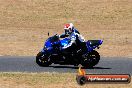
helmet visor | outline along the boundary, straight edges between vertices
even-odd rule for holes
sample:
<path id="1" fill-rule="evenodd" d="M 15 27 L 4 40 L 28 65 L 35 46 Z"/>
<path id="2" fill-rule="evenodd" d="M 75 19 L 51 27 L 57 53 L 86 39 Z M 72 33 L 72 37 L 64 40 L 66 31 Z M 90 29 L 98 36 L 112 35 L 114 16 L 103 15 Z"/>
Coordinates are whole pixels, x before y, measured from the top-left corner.
<path id="1" fill-rule="evenodd" d="M 63 29 L 65 30 L 65 34 L 68 35 L 69 34 L 69 30 L 67 29 Z"/>

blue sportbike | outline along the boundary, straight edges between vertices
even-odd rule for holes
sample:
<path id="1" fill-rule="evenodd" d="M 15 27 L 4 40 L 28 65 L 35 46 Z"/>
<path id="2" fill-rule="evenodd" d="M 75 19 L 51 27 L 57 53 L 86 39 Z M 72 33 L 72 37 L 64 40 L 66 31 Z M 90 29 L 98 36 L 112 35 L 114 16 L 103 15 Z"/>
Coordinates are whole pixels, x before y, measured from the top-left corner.
<path id="1" fill-rule="evenodd" d="M 37 54 L 36 58 L 36 62 L 39 66 L 46 67 L 54 63 L 54 64 L 67 65 L 71 65 L 78 66 L 80 64 L 85 67 L 92 67 L 98 64 L 99 60 L 100 60 L 100 56 L 98 52 L 95 50 L 96 48 L 99 49 L 99 47 L 102 43 L 104 41 L 100 40 L 89 40 L 86 42 L 81 42 L 77 39 L 75 44 L 74 44 L 68 48 L 66 49 L 62 49 L 62 47 L 67 46 L 69 44 L 70 40 L 69 38 L 65 38 L 61 40 L 59 38 L 57 34 L 53 36 L 48 38 L 45 43 L 43 49 Z"/>

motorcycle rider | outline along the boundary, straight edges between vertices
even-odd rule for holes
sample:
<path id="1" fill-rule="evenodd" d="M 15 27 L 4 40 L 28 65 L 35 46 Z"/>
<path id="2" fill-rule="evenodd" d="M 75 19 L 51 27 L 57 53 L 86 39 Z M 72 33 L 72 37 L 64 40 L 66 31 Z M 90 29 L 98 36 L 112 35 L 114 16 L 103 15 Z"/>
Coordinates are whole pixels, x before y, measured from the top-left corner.
<path id="1" fill-rule="evenodd" d="M 76 29 L 72 23 L 69 23 L 64 25 L 64 31 L 66 32 L 60 35 L 59 34 L 59 38 L 65 38 L 66 37 L 70 38 L 70 41 L 68 45 L 63 47 L 62 48 L 62 49 L 66 49 L 70 47 L 74 44 L 79 44 L 77 43 L 85 42 L 85 40 L 83 36 L 81 35 L 80 34 L 77 29 Z"/>

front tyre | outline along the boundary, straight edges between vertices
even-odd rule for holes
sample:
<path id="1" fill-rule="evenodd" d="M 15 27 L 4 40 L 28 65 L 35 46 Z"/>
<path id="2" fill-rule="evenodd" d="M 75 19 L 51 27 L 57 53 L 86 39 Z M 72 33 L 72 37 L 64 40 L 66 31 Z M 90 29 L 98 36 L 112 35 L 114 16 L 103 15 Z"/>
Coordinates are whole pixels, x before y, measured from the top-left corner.
<path id="1" fill-rule="evenodd" d="M 100 56 L 98 52 L 94 50 L 91 52 L 90 52 L 86 55 L 85 56 L 83 59 L 82 64 L 84 67 L 90 67 L 90 68 L 98 64 L 99 60 L 100 60 Z"/>
<path id="2" fill-rule="evenodd" d="M 50 58 L 49 58 L 44 54 L 41 52 L 39 52 L 36 57 L 36 62 L 39 66 L 44 67 L 46 67 L 52 64 L 50 61 Z"/>

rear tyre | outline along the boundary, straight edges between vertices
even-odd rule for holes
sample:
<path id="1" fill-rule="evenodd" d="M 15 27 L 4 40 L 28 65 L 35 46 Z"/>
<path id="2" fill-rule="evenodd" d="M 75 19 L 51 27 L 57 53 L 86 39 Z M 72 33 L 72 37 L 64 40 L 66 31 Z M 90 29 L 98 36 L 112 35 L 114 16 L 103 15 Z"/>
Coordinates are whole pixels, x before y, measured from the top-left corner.
<path id="1" fill-rule="evenodd" d="M 50 61 L 50 58 L 49 58 L 44 54 L 41 52 L 39 52 L 36 57 L 36 62 L 39 66 L 44 67 L 46 67 L 52 64 Z"/>
<path id="2" fill-rule="evenodd" d="M 100 59 L 100 56 L 98 52 L 94 50 L 91 52 L 90 52 L 86 55 L 85 56 L 83 59 L 82 64 L 83 66 L 87 68 L 91 68 L 96 65 L 97 65 Z"/>

